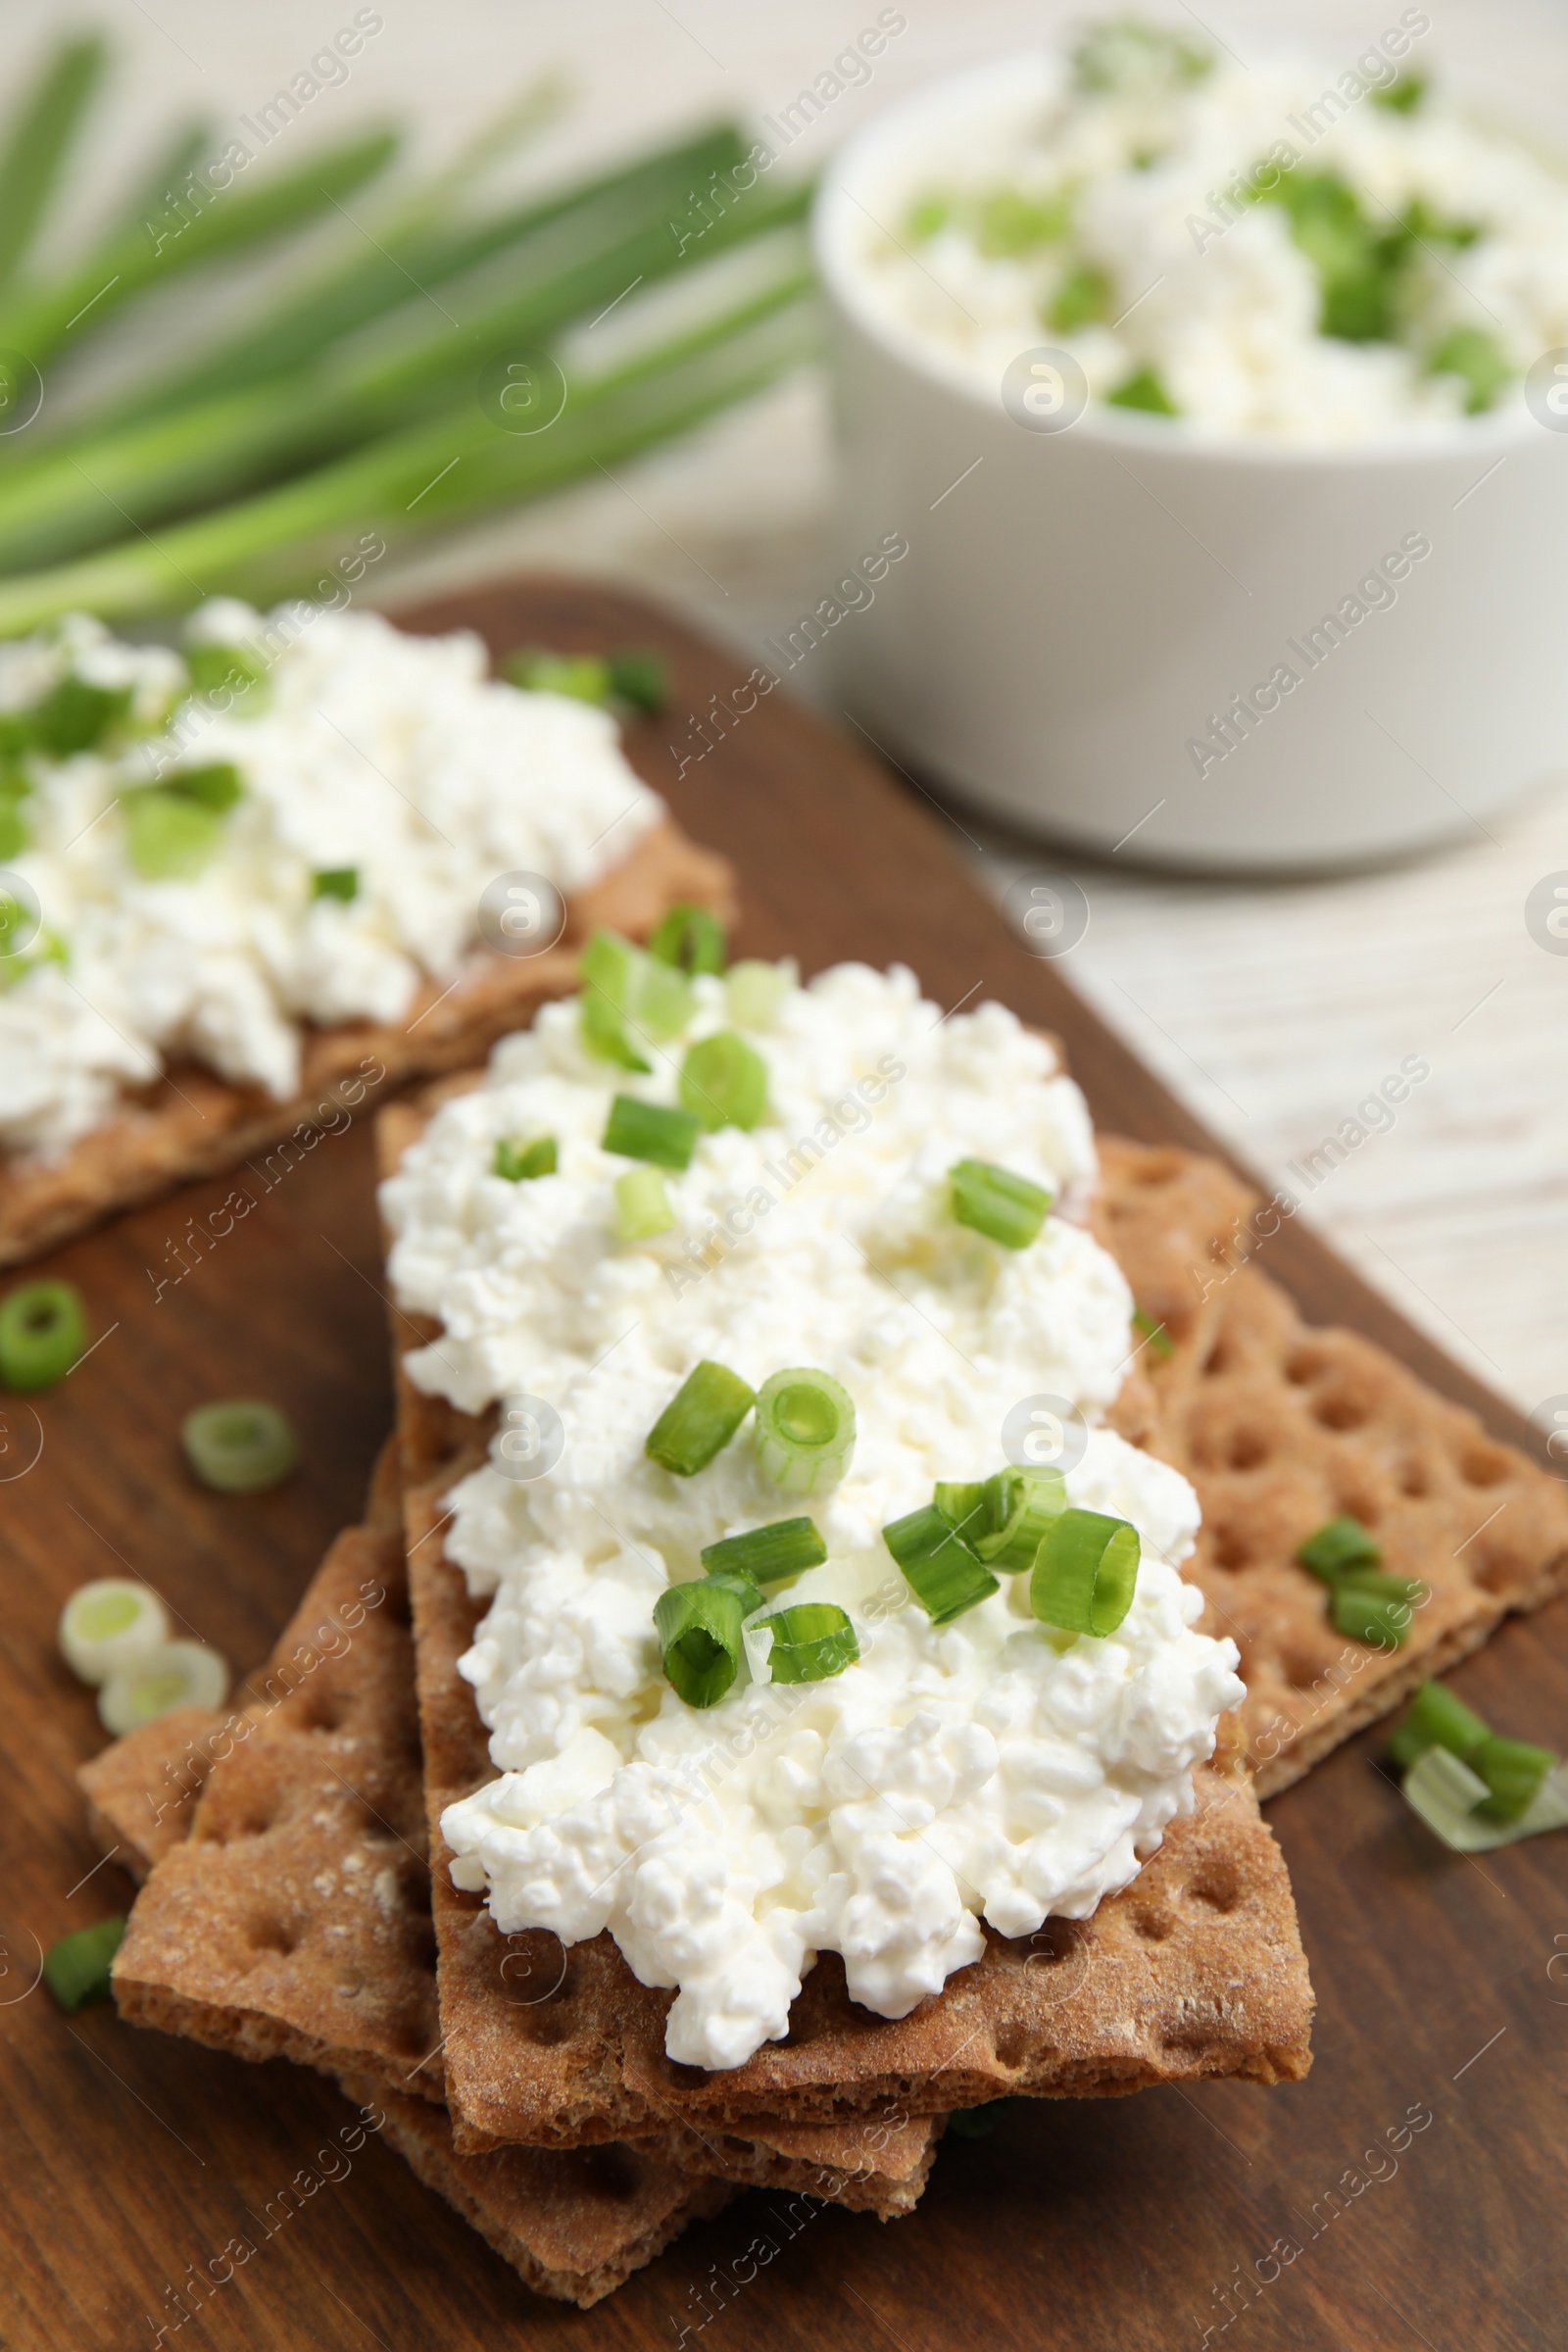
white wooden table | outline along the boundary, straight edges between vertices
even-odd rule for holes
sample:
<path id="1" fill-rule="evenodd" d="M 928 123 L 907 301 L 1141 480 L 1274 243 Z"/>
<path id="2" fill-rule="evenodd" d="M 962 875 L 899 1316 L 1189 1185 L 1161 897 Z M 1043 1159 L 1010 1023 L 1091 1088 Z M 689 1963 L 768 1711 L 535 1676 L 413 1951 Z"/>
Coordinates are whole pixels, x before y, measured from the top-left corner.
<path id="1" fill-rule="evenodd" d="M 1078 868 L 1094 913 L 1068 974 L 1151 1064 L 1271 1183 L 1288 1183 L 1339 1248 L 1436 1338 L 1529 1410 L 1568 1388 L 1561 1303 L 1568 1290 L 1568 960 L 1544 954 L 1524 931 L 1523 903 L 1532 882 L 1568 864 L 1568 802 L 1558 793 L 1420 865 L 1347 881 L 1264 889 Z M 529 169 L 551 174 L 713 113 L 776 111 L 878 16 L 875 0 L 576 0 L 568 11 L 516 0 L 382 0 L 383 28 L 366 43 L 346 85 L 323 93 L 286 135 L 299 149 L 388 112 L 415 122 L 423 152 L 439 155 L 541 67 L 564 65 L 579 92 L 573 111 L 540 147 Z M 646 586 L 751 654 L 828 586 L 829 462 L 822 386 L 805 379 L 616 477 L 385 564 L 375 594 L 387 603 L 531 563 L 604 572 Z M 84 220 L 175 109 L 195 109 L 220 127 L 265 103 L 355 11 L 323 0 L 273 0 L 266 10 L 196 0 L 98 0 L 123 53 L 120 81 L 73 194 Z M 1529 0 L 1446 0 L 1430 46 L 1478 105 L 1553 138 L 1568 139 L 1568 19 Z M 956 63 L 1036 41 L 1068 12 L 1013 0 L 905 0 L 906 21 L 863 86 L 845 90 L 797 147 L 805 165 L 892 98 Z M 1202 16 L 1239 55 L 1266 38 L 1304 38 L 1331 60 L 1351 58 L 1397 9 L 1261 5 Z M 1431 1065 L 1389 1130 L 1371 1134 L 1314 1186 L 1293 1172 L 1410 1055 Z M 0 36 L 8 82 L 59 21 L 55 0 L 12 0 Z M 982 873 L 997 886 L 1052 857 L 994 841 L 965 816 Z"/>

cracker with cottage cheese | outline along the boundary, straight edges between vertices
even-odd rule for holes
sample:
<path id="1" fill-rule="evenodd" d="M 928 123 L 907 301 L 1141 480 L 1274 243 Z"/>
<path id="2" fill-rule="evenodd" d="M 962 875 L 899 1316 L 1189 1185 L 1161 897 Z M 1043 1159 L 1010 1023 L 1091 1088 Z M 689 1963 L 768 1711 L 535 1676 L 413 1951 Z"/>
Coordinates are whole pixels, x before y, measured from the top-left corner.
<path id="1" fill-rule="evenodd" d="M 400 1081 L 469 1064 L 544 998 L 572 985 L 575 941 L 600 922 L 641 937 L 678 901 L 726 904 L 728 866 L 688 841 L 626 762 L 610 713 L 555 693 L 527 693 L 488 678 L 484 646 L 468 631 L 432 639 L 402 634 L 378 616 L 285 607 L 267 618 L 224 601 L 196 614 L 184 653 L 122 644 L 84 617 L 0 650 L 0 1266 L 34 1255 L 106 1215 L 273 1145 L 296 1152 Z M 492 918 L 480 905 L 488 888 L 521 877 L 533 897 Z"/>
<path id="2" fill-rule="evenodd" d="M 774 2109 L 805 2118 L 899 2104 L 929 2112 L 1020 2090 L 1078 2094 L 1212 2072 L 1273 2082 L 1304 2073 L 1311 2001 L 1282 1863 L 1243 1781 L 1205 1765 L 1221 1715 L 1243 1696 L 1232 1645 L 1195 1631 L 1201 1600 L 1178 1574 L 1198 1522 L 1191 1488 L 1106 1424 L 1136 1345 L 1127 1281 L 1081 1222 L 1096 1169 L 1086 1108 L 1048 1046 L 996 1004 L 944 1021 L 906 973 L 844 966 L 758 1010 L 754 977 L 694 979 L 685 1015 L 641 1076 L 606 1064 L 603 1029 L 562 1004 L 497 1050 L 487 1077 L 433 1103 L 427 1122 L 386 1114 L 383 1199 L 400 1327 L 422 1315 L 428 1342 L 400 1359 L 405 1489 L 432 1833 L 446 2064 L 460 2145 L 612 2135 L 663 2109 L 709 2125 Z M 859 1654 L 837 1675 L 781 1688 L 748 1639 L 750 1673 L 713 1706 L 690 1706 L 662 1675 L 653 1609 L 712 1544 L 799 1511 L 748 1435 L 685 1478 L 645 1455 L 651 1427 L 698 1362 L 721 1361 L 754 1389 L 781 1366 L 815 1366 L 854 1399 L 855 1450 L 808 1504 L 826 1556 L 785 1593 L 849 1617 Z M 931 1497 L 933 1480 L 980 1478 L 1041 1429 L 1054 1430 L 1073 1513 L 1135 1529 L 1143 1555 L 1126 1619 L 1102 1639 L 1056 1635 L 1032 1618 L 1018 1578 L 949 1624 L 933 1622 L 890 1556 L 882 1529 Z M 698 1050 L 752 1020 L 747 1051 L 765 1070 L 765 1110 L 746 1124 L 709 1126 L 662 1187 L 664 1219 L 628 1240 L 612 1135 L 689 1100 Z M 949 1172 L 960 1157 L 994 1163 L 1058 1203 L 1027 1247 L 1005 1248 L 951 1214 Z M 565 1945 L 569 1963 L 553 2018 L 508 2019 L 488 1988 L 499 1936 Z M 551 1136 L 554 1173 L 517 1184 L 495 1175 L 507 1140 Z M 517 1474 L 516 1428 L 549 1438 Z"/>
<path id="3" fill-rule="evenodd" d="M 632 2147 L 604 2150 L 597 2168 L 518 2151 L 516 2163 L 459 2155 L 444 2109 L 421 1872 L 389 1879 L 424 1841 L 399 1497 L 390 1446 L 378 1466 L 365 1528 L 347 1532 L 329 1552 L 269 1663 L 251 1680 L 262 1694 L 241 1717 L 190 1708 L 126 1735 L 79 1770 L 95 1836 L 148 1886 L 133 1910 L 118 1992 L 126 2017 L 256 2058 L 284 2054 L 334 2076 L 357 2103 L 382 2106 L 387 2133 L 422 2179 L 456 2205 L 540 2291 L 591 2302 L 657 2251 L 685 2220 L 717 2207 L 707 2181 L 773 2184 L 888 2218 L 912 2210 L 928 2178 L 941 2127 L 924 2118 L 876 2127 L 833 2124 L 811 2130 L 767 2120 L 758 2133 L 714 2143 L 670 2121 Z M 506 1988 L 525 2001 L 531 1986 L 514 1967 Z"/>

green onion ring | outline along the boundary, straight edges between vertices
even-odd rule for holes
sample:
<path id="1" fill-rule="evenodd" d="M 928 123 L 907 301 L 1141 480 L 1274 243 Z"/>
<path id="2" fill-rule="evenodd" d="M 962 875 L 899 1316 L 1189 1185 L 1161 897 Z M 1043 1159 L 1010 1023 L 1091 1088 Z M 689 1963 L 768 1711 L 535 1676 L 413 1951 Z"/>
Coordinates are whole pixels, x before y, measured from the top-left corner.
<path id="1" fill-rule="evenodd" d="M 738 1375 L 714 1361 L 701 1360 L 657 1420 L 645 1443 L 645 1453 L 676 1475 L 689 1477 L 704 1469 L 730 1441 L 755 1401 L 754 1392 Z"/>
<path id="2" fill-rule="evenodd" d="M 1078 1634 L 1102 1639 L 1113 1634 L 1124 1620 L 1133 1598 L 1141 1554 L 1139 1533 L 1128 1521 L 1070 1507 L 1055 1517 L 1039 1549 L 1029 1588 L 1030 1610 L 1039 1621 Z"/>
<path id="3" fill-rule="evenodd" d="M 51 1946 L 43 1958 L 42 1979 L 59 2006 L 69 2014 L 74 2014 L 89 2004 L 112 1997 L 111 1967 L 127 1926 L 123 1915 L 115 1915 L 64 1937 Z"/>
<path id="4" fill-rule="evenodd" d="M 743 1600 L 726 1579 L 706 1579 L 667 1587 L 655 1604 L 654 1618 L 661 1644 L 665 1677 L 686 1704 L 703 1709 L 717 1703 L 735 1682 L 744 1654 L 742 1627 L 746 1611 Z"/>
<path id="5" fill-rule="evenodd" d="M 807 1367 L 777 1371 L 764 1383 L 757 1397 L 756 1442 L 763 1473 L 788 1493 L 810 1494 L 842 1474 L 852 1456 L 856 1438 L 856 1408 L 846 1390 L 827 1373 Z"/>
<path id="6" fill-rule="evenodd" d="M 65 1377 L 84 1352 L 87 1343 L 87 1326 L 82 1296 L 74 1284 L 57 1280 L 41 1280 L 18 1286 L 0 1304 L 0 1381 L 16 1392 L 30 1392 L 52 1386 Z"/>
<path id="7" fill-rule="evenodd" d="M 1000 1590 L 999 1581 L 952 1528 L 936 1503 L 929 1503 L 882 1528 L 883 1539 L 917 1599 L 935 1626 L 948 1624 Z"/>
<path id="8" fill-rule="evenodd" d="M 808 1515 L 766 1524 L 704 1546 L 701 1556 L 704 1567 L 710 1573 L 727 1570 L 741 1573 L 762 1586 L 824 1563 L 828 1552 L 818 1530 Z"/>
<path id="9" fill-rule="evenodd" d="M 221 1493 L 254 1494 L 275 1486 L 291 1471 L 297 1457 L 297 1442 L 289 1420 L 276 1406 L 256 1399 L 237 1399 L 200 1406 L 186 1416 L 181 1429 L 182 1446 L 194 1474 L 205 1485 Z"/>
<path id="10" fill-rule="evenodd" d="M 949 1170 L 951 1205 L 955 1219 L 1010 1250 L 1025 1248 L 1037 1238 L 1053 1200 L 1051 1193 L 1030 1180 L 992 1163 L 962 1158 Z"/>
<path id="11" fill-rule="evenodd" d="M 831 1603 L 799 1603 L 760 1621 L 772 1632 L 773 1641 L 769 1658 L 769 1679 L 776 1684 L 811 1683 L 833 1678 L 859 1659 L 858 1645 L 852 1622 L 843 1608 Z"/>

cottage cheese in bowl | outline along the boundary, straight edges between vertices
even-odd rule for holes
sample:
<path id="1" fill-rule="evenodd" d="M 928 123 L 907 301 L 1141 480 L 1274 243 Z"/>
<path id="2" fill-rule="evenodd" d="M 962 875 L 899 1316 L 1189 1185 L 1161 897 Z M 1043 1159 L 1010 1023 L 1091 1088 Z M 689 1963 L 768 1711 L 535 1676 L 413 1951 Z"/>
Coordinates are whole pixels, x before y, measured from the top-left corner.
<path id="1" fill-rule="evenodd" d="M 59 1152 L 104 1119 L 122 1088 L 145 1084 L 172 1056 L 193 1055 L 231 1081 L 286 1099 L 298 1089 L 302 1022 L 396 1021 L 425 981 L 454 982 L 478 936 L 480 895 L 497 874 L 526 870 L 573 892 L 623 860 L 662 806 L 632 774 L 610 714 L 579 702 L 492 681 L 479 638 L 405 636 L 380 617 L 289 606 L 267 618 L 227 601 L 205 606 L 190 622 L 186 653 L 197 673 L 220 675 L 233 656 L 246 689 L 200 693 L 186 658 L 166 648 L 123 645 L 85 616 L 0 649 L 0 889 L 20 952 L 0 957 L 0 1150 Z M 117 717 L 89 748 L 45 750 L 29 739 L 29 715 L 64 689 L 116 697 Z"/>
<path id="2" fill-rule="evenodd" d="M 1568 184 L 1514 140 L 1476 125 L 1425 76 L 1420 48 L 1432 20 L 1415 6 L 1352 63 L 1285 53 L 1240 62 L 1197 35 L 1100 24 L 1068 51 L 1020 61 L 977 102 L 958 107 L 889 173 L 856 239 L 865 295 L 879 318 L 992 396 L 1021 352 L 1044 345 L 1066 352 L 1096 403 L 1185 418 L 1199 434 L 1314 445 L 1438 433 L 1497 404 L 1543 354 L 1568 343 Z"/>
<path id="3" fill-rule="evenodd" d="M 491 1461 L 452 1491 L 446 1548 L 490 1606 L 462 1664 L 487 1728 L 497 1778 L 443 1816 L 458 1885 L 483 1890 L 500 1929 L 551 1928 L 568 1944 L 609 1930 L 642 1982 L 677 1988 L 666 2034 L 672 2058 L 729 2068 L 787 2032 L 789 2006 L 818 1951 L 841 1952 L 852 1996 L 878 2015 L 902 2017 L 983 1949 L 982 1923 L 1026 1937 L 1052 1914 L 1080 1918 L 1132 1878 L 1192 1799 L 1191 1767 L 1212 1751 L 1217 1715 L 1242 1697 L 1235 1646 L 1195 1632 L 1200 1597 L 1177 1574 L 1199 1521 L 1188 1483 L 1102 1426 L 1127 1363 L 1132 1303 L 1122 1273 L 1077 1220 L 1096 1169 L 1086 1106 L 1046 1045 L 994 1004 L 944 1021 L 907 973 L 847 965 L 780 994 L 768 1025 L 746 1033 L 767 1069 L 762 1121 L 703 1134 L 685 1170 L 665 1177 L 671 1224 L 643 1242 L 617 1240 L 613 1186 L 631 1163 L 602 1148 L 612 1097 L 672 1105 L 686 1049 L 737 1020 L 723 980 L 697 978 L 689 1021 L 639 1077 L 588 1054 L 575 1003 L 545 1007 L 534 1029 L 498 1047 L 483 1085 L 445 1103 L 381 1191 L 398 1303 L 441 1320 L 441 1338 L 406 1360 L 416 1383 L 469 1412 L 504 1407 Z M 1045 1396 L 1083 1432 L 1066 1478 L 1071 1502 L 1136 1526 L 1143 1553 L 1131 1608 L 1106 1639 L 1062 1634 L 1031 1617 L 1024 1575 L 945 1625 L 932 1624 L 886 1547 L 882 1528 L 930 1499 L 935 1480 L 986 1478 L 1004 1462 L 1008 1414 Z M 745 1671 L 714 1706 L 689 1706 L 664 1678 L 653 1610 L 666 1588 L 700 1576 L 704 1546 L 801 1510 L 813 1517 L 828 1554 L 767 1604 L 835 1603 L 854 1625 L 859 1659 L 824 1681 L 777 1685 L 752 1619 Z M 747 1423 L 702 1470 L 679 1477 L 644 1452 L 652 1425 L 699 1362 L 721 1362 L 754 1388 L 789 1365 L 828 1373 L 854 1399 L 857 1442 L 841 1476 L 802 1499 L 770 1482 Z M 952 1218 L 946 1171 L 968 1155 L 1047 1188 L 1058 1203 L 1030 1247 L 1007 1250 Z M 498 1144 L 550 1135 L 556 1170 L 520 1183 L 495 1174 Z M 554 1436 L 519 1465 L 505 1431 L 518 1417 Z"/>

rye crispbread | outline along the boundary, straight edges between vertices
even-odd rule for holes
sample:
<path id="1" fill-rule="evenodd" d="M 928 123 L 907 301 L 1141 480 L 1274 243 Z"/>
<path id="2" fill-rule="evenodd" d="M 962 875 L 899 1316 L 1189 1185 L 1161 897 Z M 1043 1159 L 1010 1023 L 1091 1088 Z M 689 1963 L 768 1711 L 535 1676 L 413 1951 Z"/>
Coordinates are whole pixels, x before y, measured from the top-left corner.
<path id="1" fill-rule="evenodd" d="M 1472 1413 L 1441 1397 L 1377 1347 L 1349 1331 L 1305 1326 L 1285 1292 L 1253 1268 L 1241 1266 L 1215 1290 L 1218 1312 L 1183 1377 L 1161 1401 L 1152 1448 L 1193 1480 L 1203 1513 L 1196 1553 L 1185 1569 L 1208 1599 L 1203 1629 L 1237 1640 L 1248 1695 L 1241 1712 L 1247 1752 L 1260 1796 L 1285 1788 L 1353 1733 L 1403 1703 L 1415 1687 L 1480 1645 L 1506 1612 L 1538 1607 L 1568 1585 L 1568 1490 L 1520 1452 L 1490 1438 Z M 1388 1571 L 1424 1580 L 1431 1597 L 1416 1610 L 1404 1644 L 1387 1652 L 1345 1639 L 1331 1624 L 1326 1587 L 1295 1560 L 1297 1547 L 1327 1520 L 1343 1513 L 1358 1518 L 1376 1538 Z"/>
<path id="2" fill-rule="evenodd" d="M 448 993 L 433 981 L 422 988 L 404 1020 L 389 1024 L 355 1022 L 304 1032 L 301 1087 L 296 1099 L 280 1102 L 256 1088 L 231 1085 L 204 1066 L 182 1063 L 144 1089 L 128 1093 L 112 1115 L 61 1154 L 0 1154 L 0 1268 L 33 1257 L 114 1213 L 154 1198 L 179 1184 L 226 1168 L 315 1123 L 358 1106 L 414 1078 L 473 1063 L 502 1035 L 527 1022 L 539 1003 L 574 987 L 579 941 L 598 923 L 641 939 L 678 900 L 697 900 L 727 912 L 732 896 L 732 875 L 725 860 L 692 844 L 667 817 L 645 833 L 623 863 L 572 900 L 562 944 L 531 957 L 511 958 L 484 948 L 474 954 L 460 984 Z M 368 1082 L 372 1066 L 385 1074 Z"/>
<path id="3" fill-rule="evenodd" d="M 286 2055 L 376 2089 L 422 2178 L 463 2179 L 444 2114 L 415 2131 L 405 2110 L 443 2100 L 430 1959 L 422 1800 L 399 1503 L 390 1446 L 377 1467 L 366 1524 L 336 1542 L 268 1665 L 251 1679 L 263 1695 L 241 1718 L 188 1709 L 119 1740 L 78 1772 L 99 1839 L 141 1879 L 162 1863 L 135 1907 L 115 1979 L 122 2015 L 251 2058 Z M 763 2120 L 753 2136 L 707 2139 L 669 2119 L 634 2150 L 650 2194 L 667 2172 L 779 2185 L 890 2218 L 911 2210 L 926 2180 L 939 2133 L 927 2118 L 881 2127 L 834 2126 L 812 2132 Z M 534 2193 L 539 2167 L 491 2173 L 465 2193 L 484 2206 Z M 526 2002 L 528 1985 L 514 1970 L 507 1995 Z M 557 2186 L 546 2201 L 560 2217 L 571 2203 Z M 398 1877 L 378 1867 L 377 1829 Z M 366 1858 L 354 1869 L 341 1859 L 344 1841 Z M 365 1585 L 384 1597 L 365 1606 Z"/>
<path id="4" fill-rule="evenodd" d="M 771 2113 L 808 2123 L 864 2115 L 935 2113 L 1019 2091 L 1040 2095 L 1107 2095 L 1192 2076 L 1229 2074 L 1267 2083 L 1306 2073 L 1312 1999 L 1283 1861 L 1239 1769 L 1222 1761 L 1198 1775 L 1198 1810 L 1168 1830 L 1163 1847 L 1131 1887 L 1079 1926 L 1056 1923 L 1029 1943 L 989 1936 L 986 1955 L 903 2021 L 880 2020 L 850 2000 L 837 1955 L 819 1957 L 794 2006 L 787 2041 L 765 2045 L 741 2067 L 714 2074 L 669 2061 L 662 2045 L 671 1993 L 640 1985 L 607 1933 L 566 1952 L 546 1931 L 501 1937 L 479 1896 L 453 1888 L 438 1818 L 447 1804 L 493 1777 L 483 1727 L 457 1666 L 483 1612 L 441 1544 L 446 1494 L 457 1479 L 485 1459 L 492 1419 L 476 1420 L 416 1390 L 401 1366 L 406 1338 L 434 1336 L 435 1325 L 400 1314 L 397 1367 L 399 1433 L 433 1871 L 444 2062 L 457 2145 L 476 2151 L 518 2139 L 564 2146 L 643 2134 L 667 2116 L 709 2134 L 748 2129 L 751 2117 Z M 417 1103 L 391 1105 L 377 1124 L 383 1173 L 393 1169 L 439 1099 L 471 1081 L 452 1081 Z M 525 2012 L 505 1998 L 502 1967 L 525 1968 L 555 1989 Z"/>

